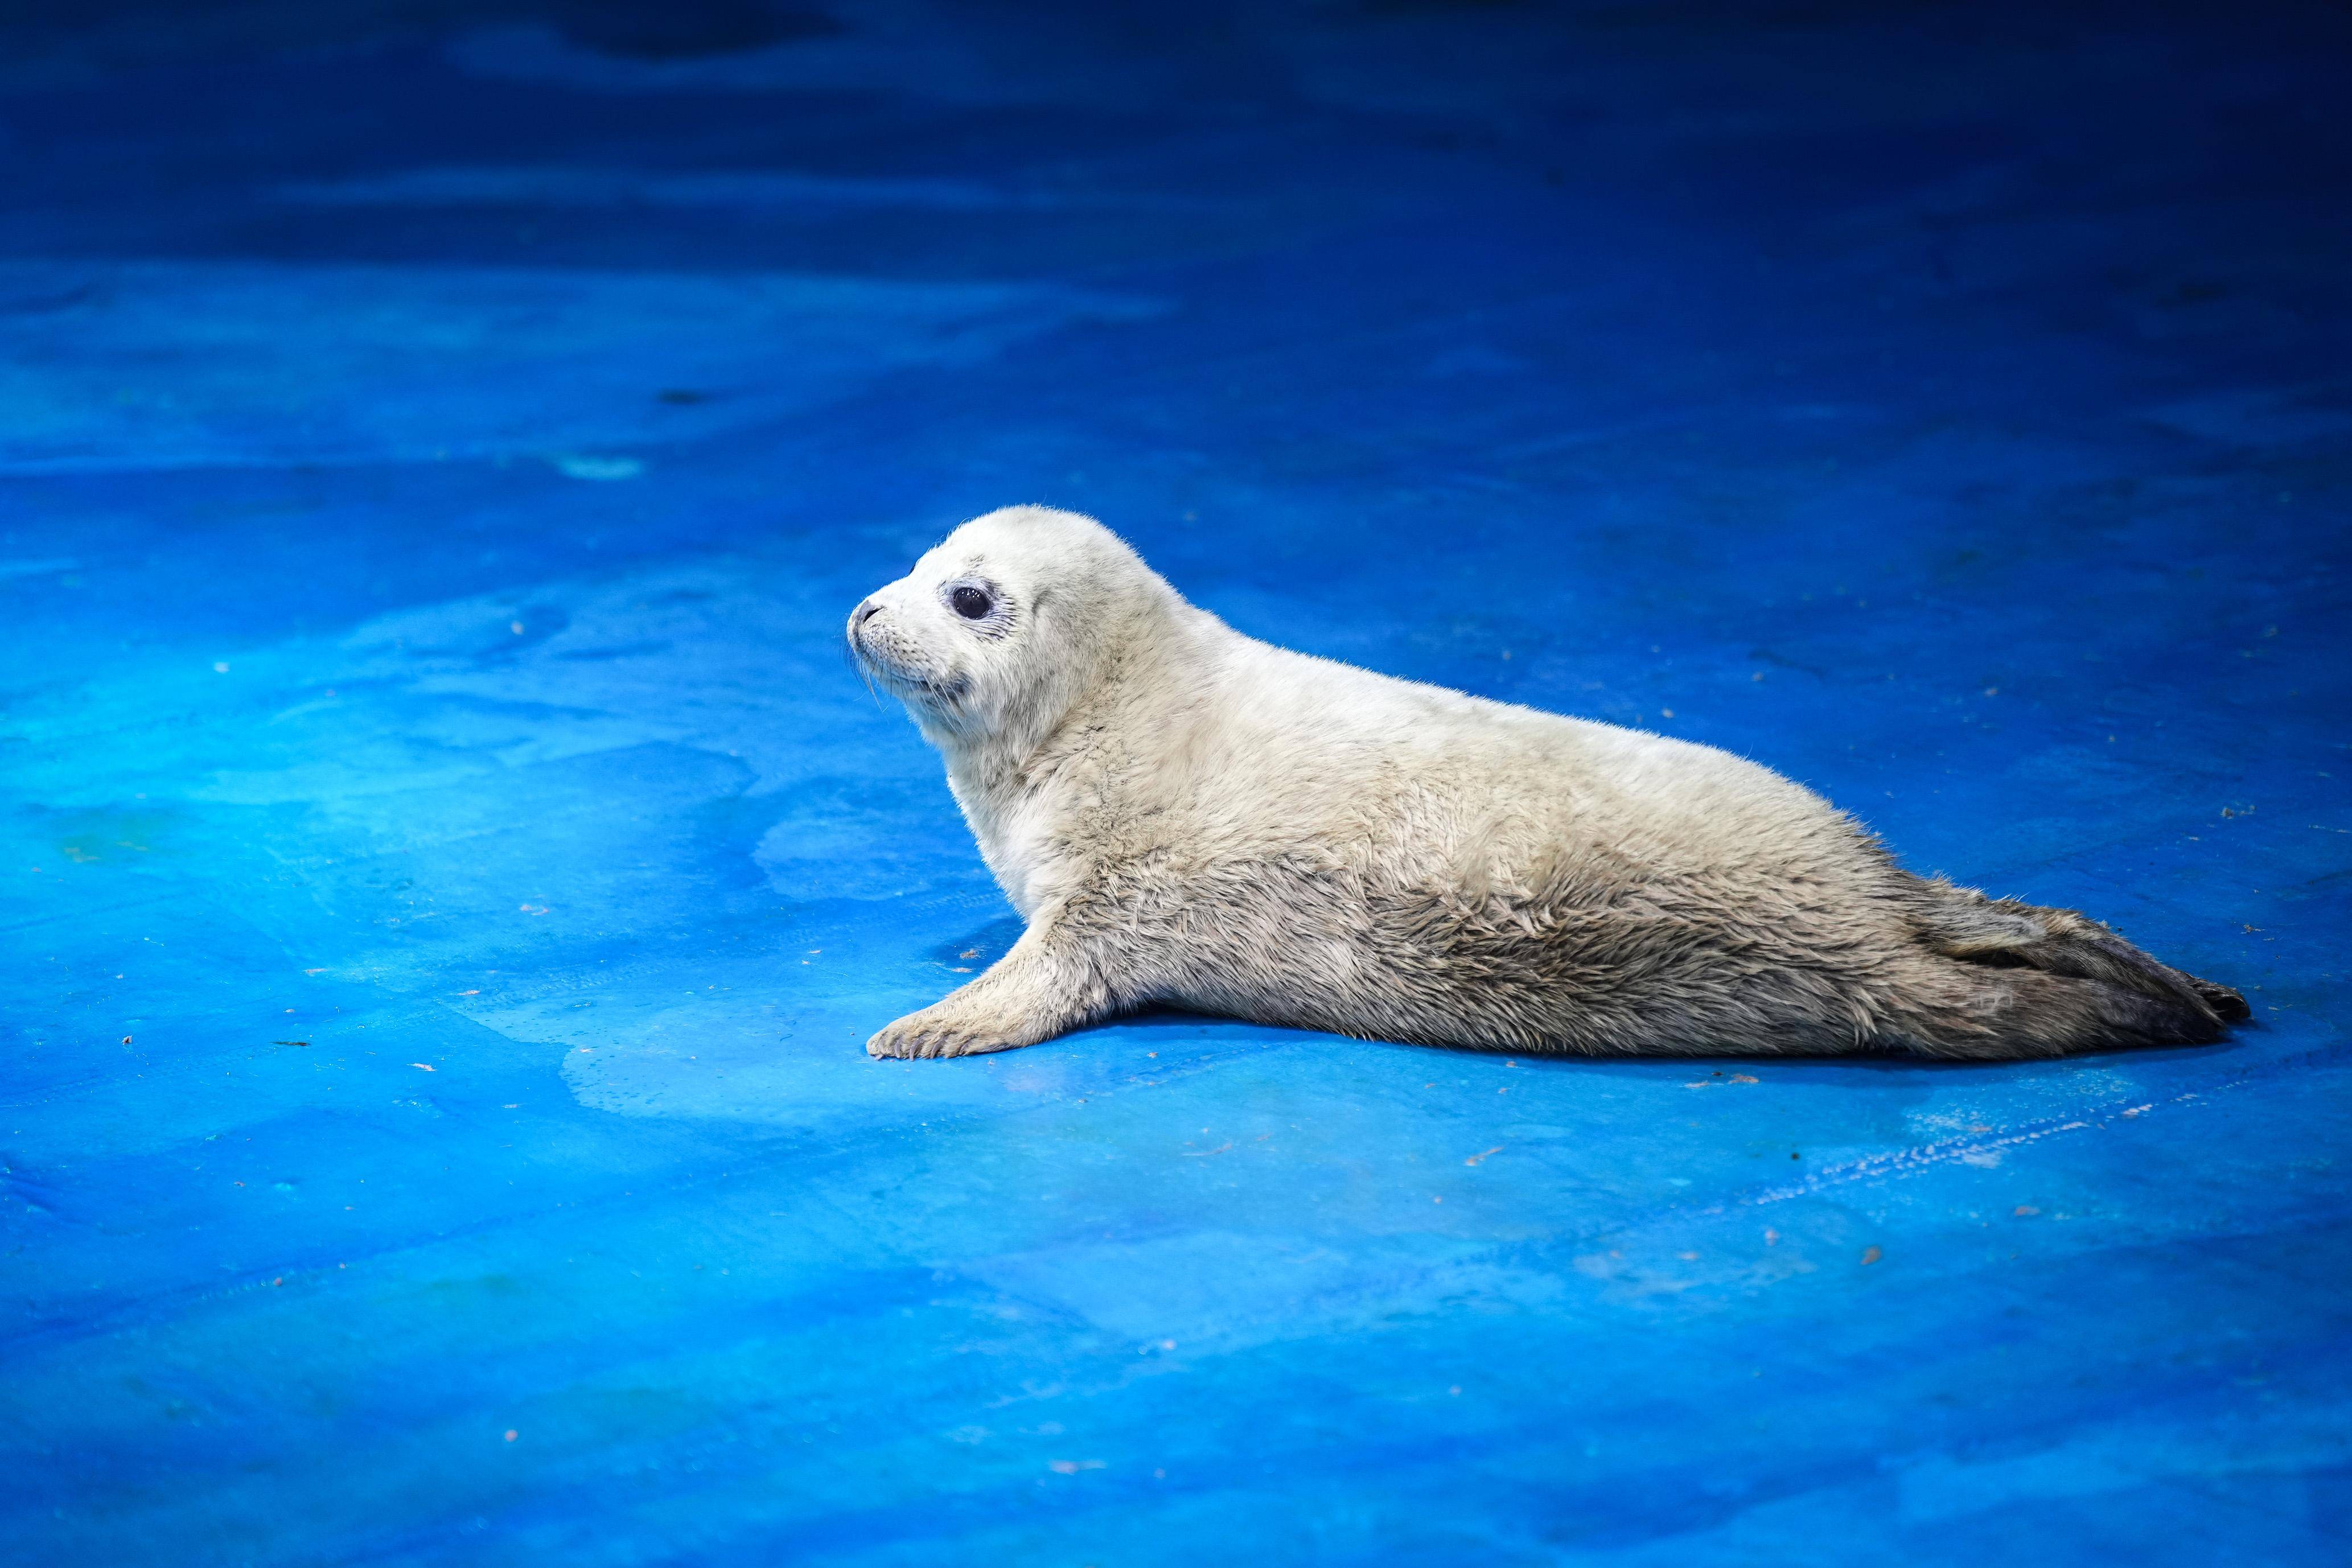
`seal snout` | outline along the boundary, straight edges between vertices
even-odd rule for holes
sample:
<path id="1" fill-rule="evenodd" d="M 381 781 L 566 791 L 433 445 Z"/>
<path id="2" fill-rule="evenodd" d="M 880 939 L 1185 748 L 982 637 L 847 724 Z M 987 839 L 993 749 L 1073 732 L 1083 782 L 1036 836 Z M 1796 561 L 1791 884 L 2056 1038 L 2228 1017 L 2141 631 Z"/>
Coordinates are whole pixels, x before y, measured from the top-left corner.
<path id="1" fill-rule="evenodd" d="M 851 613 L 845 629 L 847 650 L 851 658 L 860 665 L 871 670 L 880 662 L 877 657 L 878 651 L 869 639 L 868 624 L 884 608 L 877 593 L 862 600 Z"/>
<path id="2" fill-rule="evenodd" d="M 953 705 L 963 697 L 969 684 L 962 674 L 932 667 L 938 663 L 919 635 L 910 636 L 901 616 L 875 621 L 888 606 L 886 589 L 867 597 L 852 611 L 846 628 L 847 653 L 859 668 L 905 700 L 917 700 L 929 706 Z"/>

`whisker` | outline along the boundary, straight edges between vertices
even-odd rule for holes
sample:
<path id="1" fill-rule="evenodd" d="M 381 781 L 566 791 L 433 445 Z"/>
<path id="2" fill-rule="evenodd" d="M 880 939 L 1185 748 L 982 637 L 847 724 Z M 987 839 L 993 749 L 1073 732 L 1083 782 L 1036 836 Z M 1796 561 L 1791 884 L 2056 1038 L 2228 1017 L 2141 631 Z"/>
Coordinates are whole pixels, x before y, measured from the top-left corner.
<path id="1" fill-rule="evenodd" d="M 878 710 L 883 708 L 870 667 L 860 655 L 853 640 L 845 634 L 841 649 L 844 659 L 864 685 Z"/>

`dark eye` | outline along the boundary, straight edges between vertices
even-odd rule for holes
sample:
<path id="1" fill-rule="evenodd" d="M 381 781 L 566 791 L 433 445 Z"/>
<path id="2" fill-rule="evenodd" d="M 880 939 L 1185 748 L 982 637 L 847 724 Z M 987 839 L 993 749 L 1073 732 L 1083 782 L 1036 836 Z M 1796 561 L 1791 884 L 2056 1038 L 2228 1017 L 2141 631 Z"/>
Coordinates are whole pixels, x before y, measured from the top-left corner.
<path id="1" fill-rule="evenodd" d="M 950 599 L 952 608 L 961 617 L 971 620 L 979 620 L 988 615 L 993 608 L 993 601 L 987 592 L 976 587 L 960 586 L 952 591 Z"/>

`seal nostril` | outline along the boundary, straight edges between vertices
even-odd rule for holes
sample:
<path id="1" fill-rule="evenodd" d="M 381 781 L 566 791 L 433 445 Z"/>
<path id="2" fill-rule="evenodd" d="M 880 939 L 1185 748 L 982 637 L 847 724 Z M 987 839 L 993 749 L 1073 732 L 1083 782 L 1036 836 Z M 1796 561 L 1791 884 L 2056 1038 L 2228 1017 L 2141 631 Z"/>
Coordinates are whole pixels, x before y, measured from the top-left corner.
<path id="1" fill-rule="evenodd" d="M 850 627 L 853 633 L 862 627 L 864 623 L 878 612 L 880 606 L 871 599 L 862 602 L 854 612 L 851 619 Z"/>

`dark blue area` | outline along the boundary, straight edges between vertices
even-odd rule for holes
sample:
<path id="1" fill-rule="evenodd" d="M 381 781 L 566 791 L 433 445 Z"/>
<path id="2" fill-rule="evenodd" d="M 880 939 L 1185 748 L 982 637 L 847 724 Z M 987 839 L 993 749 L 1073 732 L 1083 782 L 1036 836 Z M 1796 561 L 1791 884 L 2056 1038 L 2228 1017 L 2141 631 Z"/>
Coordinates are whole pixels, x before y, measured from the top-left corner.
<path id="1" fill-rule="evenodd" d="M 0 1557 L 27 1563 L 2339 1563 L 2352 1552 L 2352 1206 L 2344 1177 L 2352 779 L 2352 16 L 2337 5 L 983 5 L 98 0 L 0 25 Z M 1240 629 L 1380 669 L 1721 745 L 1801 778 L 1874 824 L 1914 867 L 2106 918 L 2168 961 L 2245 988 L 2256 1020 L 2217 1048 L 2012 1067 L 1512 1061 L 1158 1015 L 985 1060 L 873 1062 L 862 1040 L 985 965 L 1017 934 L 919 738 L 842 662 L 845 612 L 961 517 L 1014 500 L 1089 510 Z"/>

